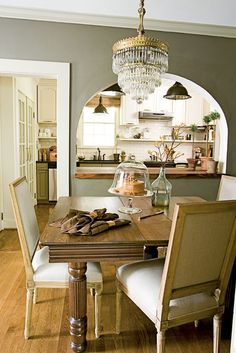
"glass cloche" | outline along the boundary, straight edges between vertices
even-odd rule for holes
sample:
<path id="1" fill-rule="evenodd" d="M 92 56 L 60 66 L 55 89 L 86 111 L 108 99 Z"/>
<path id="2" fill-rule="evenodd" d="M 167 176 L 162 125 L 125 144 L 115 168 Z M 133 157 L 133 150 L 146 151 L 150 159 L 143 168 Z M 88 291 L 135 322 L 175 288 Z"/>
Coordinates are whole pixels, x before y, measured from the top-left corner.
<path id="1" fill-rule="evenodd" d="M 147 167 L 143 163 L 138 161 L 131 160 L 120 163 L 117 168 L 115 173 L 113 182 L 111 186 L 108 191 L 113 194 L 120 196 L 129 198 L 127 207 L 122 207 L 118 210 L 121 212 L 130 214 L 137 213 L 143 211 L 139 208 L 132 206 L 133 197 L 145 197 L 152 196 L 152 192 L 151 185 L 149 179 L 149 175 Z"/>

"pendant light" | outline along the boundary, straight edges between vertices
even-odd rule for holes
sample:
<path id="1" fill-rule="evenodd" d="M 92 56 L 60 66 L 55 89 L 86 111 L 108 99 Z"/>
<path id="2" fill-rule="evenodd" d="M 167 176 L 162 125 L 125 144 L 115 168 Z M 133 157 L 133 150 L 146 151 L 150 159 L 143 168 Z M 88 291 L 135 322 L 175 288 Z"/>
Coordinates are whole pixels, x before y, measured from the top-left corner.
<path id="1" fill-rule="evenodd" d="M 102 96 L 111 97 L 120 97 L 125 94 L 124 93 L 121 89 L 119 85 L 117 83 L 105 89 L 100 93 Z"/>
<path id="2" fill-rule="evenodd" d="M 172 100 L 182 100 L 191 98 L 191 97 L 188 93 L 187 89 L 180 83 L 179 82 L 175 82 L 175 84 L 168 89 L 167 94 L 163 96 L 164 98 Z"/>
<path id="3" fill-rule="evenodd" d="M 99 103 L 97 107 L 96 106 L 93 113 L 96 114 L 108 114 L 106 107 L 102 104 L 102 98 L 103 97 L 99 96 Z"/>
<path id="4" fill-rule="evenodd" d="M 140 0 L 140 6 L 138 10 L 139 16 L 138 36 L 127 38 L 120 40 L 113 45 L 112 69 L 114 73 L 118 75 L 118 83 L 124 93 L 130 95 L 132 99 L 135 99 L 139 105 L 146 99 L 148 99 L 149 94 L 154 93 L 155 88 L 161 85 L 161 75 L 167 71 L 168 65 L 168 45 L 156 38 L 146 37 L 143 23 L 144 16 L 146 12 L 144 6 L 144 0 Z"/>

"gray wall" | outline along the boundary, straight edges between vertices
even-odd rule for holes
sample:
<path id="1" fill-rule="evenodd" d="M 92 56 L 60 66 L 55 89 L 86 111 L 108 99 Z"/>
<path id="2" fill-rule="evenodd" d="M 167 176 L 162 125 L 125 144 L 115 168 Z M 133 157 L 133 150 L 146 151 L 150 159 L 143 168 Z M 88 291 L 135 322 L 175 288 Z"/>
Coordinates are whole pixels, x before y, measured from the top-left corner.
<path id="1" fill-rule="evenodd" d="M 197 196 L 201 197 L 206 200 L 211 201 L 217 200 L 216 199 L 220 181 L 220 178 L 195 178 L 188 177 L 184 178 L 169 179 L 172 185 L 172 189 L 171 196 Z M 108 190 L 112 183 L 112 179 L 78 179 L 74 186 L 74 191 L 75 195 L 82 196 L 115 196 L 109 193 Z"/>
<path id="2" fill-rule="evenodd" d="M 111 66 L 112 46 L 114 42 L 125 37 L 136 35 L 136 30 L 94 26 L 20 20 L 0 18 L 0 58 L 24 59 L 65 62 L 71 62 L 71 119 L 70 123 L 71 181 L 71 189 L 74 194 L 73 176 L 75 168 L 75 158 L 76 132 L 79 116 L 85 103 L 94 93 L 116 81 L 116 76 L 112 73 Z M 235 97 L 236 79 L 236 39 L 162 32 L 147 31 L 148 36 L 157 36 L 170 44 L 169 59 L 169 72 L 190 79 L 204 88 L 216 99 L 222 108 L 227 120 L 229 131 L 227 167 L 227 173 L 236 175 L 236 158 L 234 153 L 236 133 L 236 101 Z"/>

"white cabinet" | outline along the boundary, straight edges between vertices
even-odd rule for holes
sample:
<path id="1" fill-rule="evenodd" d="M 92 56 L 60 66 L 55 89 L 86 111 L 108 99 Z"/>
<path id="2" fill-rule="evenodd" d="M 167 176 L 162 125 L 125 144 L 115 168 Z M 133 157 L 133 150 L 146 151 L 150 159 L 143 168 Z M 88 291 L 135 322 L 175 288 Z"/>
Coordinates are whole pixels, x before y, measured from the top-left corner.
<path id="1" fill-rule="evenodd" d="M 163 97 L 166 94 L 167 88 L 164 84 L 163 86 L 157 87 L 155 90 L 154 94 L 150 94 L 147 100 L 143 100 L 145 101 L 140 105 L 140 111 L 146 111 L 146 110 L 157 113 L 157 112 L 172 113 L 173 111 L 173 101 L 167 99 Z"/>
<path id="2" fill-rule="evenodd" d="M 186 118 L 186 100 L 172 100 L 173 108 L 173 125 L 178 125 L 182 124 L 189 125 Z"/>
<path id="3" fill-rule="evenodd" d="M 195 124 L 200 126 L 203 125 L 203 116 L 209 113 L 210 109 L 210 104 L 202 97 L 198 94 L 190 91 L 189 94 L 193 97 L 187 100 L 186 101 L 186 124 L 188 125 Z"/>
<path id="4" fill-rule="evenodd" d="M 156 93 L 155 93 L 148 95 L 148 99 L 144 100 L 142 104 L 139 105 L 139 110 L 142 111 L 149 111 L 153 112 L 156 111 L 157 97 Z"/>
<path id="5" fill-rule="evenodd" d="M 163 112 L 167 114 L 169 114 L 173 113 L 173 101 L 168 99 L 164 98 L 165 93 L 166 94 L 168 87 L 167 88 L 165 84 L 157 88 L 156 88 L 155 92 L 156 98 L 156 102 L 155 111 L 158 112 Z"/>
<path id="6" fill-rule="evenodd" d="M 45 79 L 41 79 L 38 85 L 38 122 L 56 122 L 56 107 L 57 89 L 56 80 Z"/>
<path id="7" fill-rule="evenodd" d="M 163 97 L 166 93 L 168 89 L 172 84 L 166 81 L 168 80 L 163 80 L 163 84 L 159 87 L 155 89 L 155 93 L 149 95 L 148 99 L 139 105 L 127 95 L 121 98 L 121 124 L 125 124 L 130 123 L 138 124 L 138 111 L 143 111 L 158 112 L 173 116 L 173 120 L 172 125 L 178 125 L 183 124 L 188 125 L 195 124 L 199 126 L 203 125 L 203 116 L 210 112 L 210 104 L 200 95 L 187 87 L 188 92 L 192 98 L 185 100 L 170 100 Z"/>
<path id="8" fill-rule="evenodd" d="M 128 95 L 125 95 L 121 97 L 121 106 L 120 123 L 121 125 L 126 124 L 138 124 L 138 111 L 140 110 L 139 106 L 135 100 L 131 99 L 132 98 Z"/>

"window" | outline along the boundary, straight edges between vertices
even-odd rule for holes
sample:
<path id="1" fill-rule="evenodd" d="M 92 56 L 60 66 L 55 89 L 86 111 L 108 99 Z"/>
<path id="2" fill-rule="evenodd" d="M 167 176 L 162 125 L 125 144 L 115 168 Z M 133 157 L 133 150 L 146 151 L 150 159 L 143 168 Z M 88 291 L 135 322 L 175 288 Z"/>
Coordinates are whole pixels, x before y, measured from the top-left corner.
<path id="1" fill-rule="evenodd" d="M 95 147 L 99 146 L 104 147 L 114 147 L 115 143 L 115 133 L 116 111 L 117 109 L 113 107 L 107 108 L 108 114 L 101 115 L 99 114 L 93 114 L 94 109 L 89 107 L 85 107 L 83 111 L 83 122 L 82 126 L 83 140 L 83 147 Z"/>

